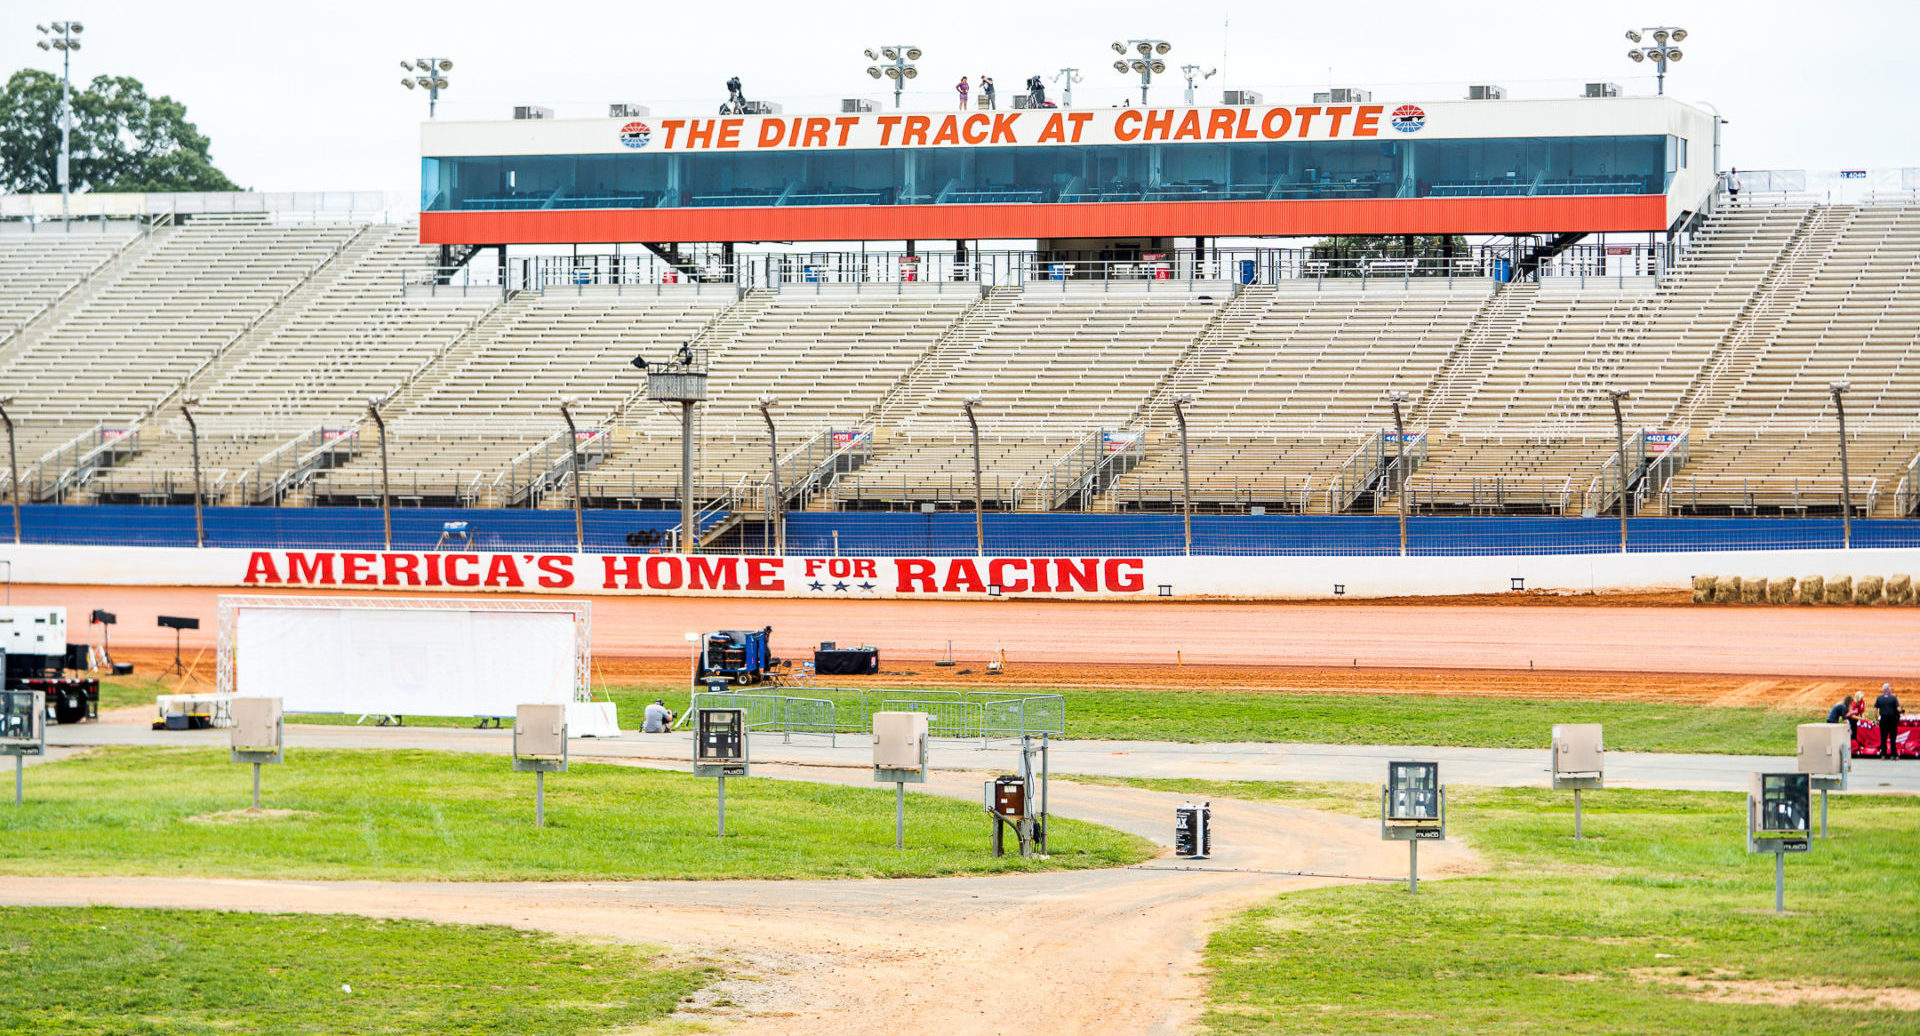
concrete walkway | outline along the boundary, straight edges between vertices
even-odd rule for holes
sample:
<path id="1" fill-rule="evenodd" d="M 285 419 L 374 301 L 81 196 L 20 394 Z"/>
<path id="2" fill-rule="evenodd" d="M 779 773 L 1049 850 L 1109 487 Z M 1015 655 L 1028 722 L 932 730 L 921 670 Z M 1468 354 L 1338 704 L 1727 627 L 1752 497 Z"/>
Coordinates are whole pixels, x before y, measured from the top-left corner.
<path id="1" fill-rule="evenodd" d="M 1479 786 L 1544 787 L 1549 783 L 1547 748 L 1533 750 L 1418 746 L 1363 746 L 1278 743 L 1190 743 L 1062 740 L 1053 742 L 1049 763 L 1053 774 L 1231 780 L 1384 782 L 1388 760 L 1440 761 L 1442 782 Z M 1614 752 L 1606 754 L 1609 787 L 1744 791 L 1753 772 L 1794 770 L 1792 755 L 1771 756 Z M 297 725 L 287 727 L 288 748 L 406 748 L 507 754 L 511 744 L 511 731 L 454 728 Z M 841 735 L 832 746 L 820 735 L 755 734 L 750 751 L 755 762 L 867 769 L 872 751 L 865 735 Z M 75 748 L 102 745 L 228 745 L 227 731 L 156 732 L 137 722 L 104 722 L 50 728 L 48 747 Z M 573 739 L 569 752 L 574 759 L 605 758 L 691 765 L 691 735 L 685 731 L 666 735 L 625 734 L 618 738 Z M 1010 772 L 1017 766 L 1017 743 L 999 741 L 984 749 L 972 741 L 937 741 L 931 755 L 937 769 Z M 1850 786 L 1856 792 L 1920 793 L 1920 761 L 1855 760 Z"/>

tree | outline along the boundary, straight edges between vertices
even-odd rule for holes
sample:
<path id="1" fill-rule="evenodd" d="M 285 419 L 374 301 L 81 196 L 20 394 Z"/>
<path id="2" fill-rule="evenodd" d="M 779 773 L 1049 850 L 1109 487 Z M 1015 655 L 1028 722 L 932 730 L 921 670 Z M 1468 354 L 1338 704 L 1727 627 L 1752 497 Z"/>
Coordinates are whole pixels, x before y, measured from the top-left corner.
<path id="1" fill-rule="evenodd" d="M 1463 235 L 1341 235 L 1323 238 L 1310 247 L 1310 258 L 1314 260 L 1331 260 L 1327 276 L 1360 276 L 1366 260 L 1410 258 L 1430 260 L 1468 255 L 1468 243 Z M 1442 272 L 1442 266 L 1423 262 L 1420 272 L 1424 274 Z"/>
<path id="2" fill-rule="evenodd" d="M 210 162 L 210 142 L 186 116 L 185 106 L 166 95 L 150 97 L 138 79 L 102 75 L 72 93 L 71 190 L 101 192 L 160 191 L 231 191 L 240 189 Z M 0 92 L 0 189 L 24 193 L 50 193 L 59 190 L 56 171 L 60 144 L 60 79 L 53 74 L 26 68 L 13 74 Z"/>

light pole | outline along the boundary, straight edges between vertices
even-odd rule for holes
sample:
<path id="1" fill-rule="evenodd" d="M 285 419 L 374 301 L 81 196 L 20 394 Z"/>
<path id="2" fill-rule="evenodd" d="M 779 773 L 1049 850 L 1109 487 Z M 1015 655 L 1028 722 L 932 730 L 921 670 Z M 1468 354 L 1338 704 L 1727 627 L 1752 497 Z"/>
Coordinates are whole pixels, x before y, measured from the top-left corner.
<path id="1" fill-rule="evenodd" d="M 0 399 L 0 422 L 4 422 L 8 441 L 14 541 L 17 545 L 22 542 L 21 524 L 20 473 L 17 463 L 14 425 L 10 415 L 5 409 L 15 401 L 11 395 Z"/>
<path id="2" fill-rule="evenodd" d="M 1153 39 L 1132 39 L 1124 42 L 1114 41 L 1110 47 L 1122 57 L 1112 63 L 1115 70 L 1124 73 L 1131 71 L 1139 74 L 1142 103 L 1144 107 L 1148 102 L 1148 90 L 1154 73 L 1165 73 L 1167 65 L 1161 58 L 1172 50 L 1172 46 L 1168 41 Z M 1138 55 L 1131 58 L 1127 57 L 1130 49 Z"/>
<path id="3" fill-rule="evenodd" d="M 81 41 L 77 38 L 85 28 L 78 21 L 56 21 L 46 25 L 36 25 L 37 30 L 48 38 L 37 41 L 37 46 L 44 51 L 58 50 L 62 52 L 61 153 L 58 157 L 56 176 L 61 191 L 63 228 L 69 225 L 70 173 L 70 139 L 72 116 L 70 97 L 70 53 L 81 49 Z"/>
<path id="4" fill-rule="evenodd" d="M 1651 27 L 1638 30 L 1628 30 L 1624 35 L 1637 46 L 1629 50 L 1628 57 L 1636 63 L 1653 60 L 1657 71 L 1657 92 L 1664 95 L 1664 78 L 1669 63 L 1682 60 L 1683 54 L 1677 44 L 1685 40 L 1688 34 L 1685 29 L 1674 27 Z M 1638 46 L 1644 39 L 1643 34 L 1652 38 L 1654 44 L 1647 46 Z"/>
<path id="5" fill-rule="evenodd" d="M 1393 408 L 1397 451 L 1394 466 L 1394 487 L 1398 501 L 1398 521 L 1399 553 L 1403 558 L 1408 554 L 1406 481 L 1407 477 L 1405 448 L 1406 440 L 1404 431 L 1402 406 L 1411 399 L 1409 391 L 1392 390 L 1387 394 Z"/>
<path id="6" fill-rule="evenodd" d="M 369 414 L 375 423 L 379 434 L 381 469 L 381 505 L 383 517 L 384 541 L 384 549 L 388 551 L 392 550 L 392 530 L 390 508 L 389 470 L 386 427 L 380 408 L 385 401 L 383 397 L 376 397 L 369 400 L 367 406 Z"/>
<path id="7" fill-rule="evenodd" d="M 1217 69 L 1208 69 L 1202 70 L 1202 66 L 1194 64 L 1180 66 L 1186 81 L 1185 96 L 1184 100 L 1187 106 L 1194 106 L 1196 102 L 1196 85 L 1197 81 L 1211 78 L 1217 73 Z"/>
<path id="8" fill-rule="evenodd" d="M 962 405 L 971 431 L 974 478 L 974 510 L 976 522 L 976 556 L 984 556 L 984 530 L 981 453 L 979 431 L 974 409 L 982 403 L 982 397 L 975 396 L 962 399 Z"/>
<path id="9" fill-rule="evenodd" d="M 906 81 L 917 77 L 919 71 L 915 63 L 922 57 L 923 51 L 917 45 L 905 44 L 894 44 L 864 50 L 864 56 L 872 63 L 866 70 L 870 77 L 877 79 L 885 78 L 892 80 L 896 109 L 901 108 L 901 97 Z M 887 64 L 879 64 L 884 60 Z"/>
<path id="10" fill-rule="evenodd" d="M 1183 504 L 1183 540 L 1185 554 L 1192 555 L 1192 504 L 1190 478 L 1190 460 L 1188 442 L 1188 428 L 1184 407 L 1192 402 L 1193 396 L 1185 394 L 1175 395 L 1172 401 L 1178 427 L 1181 445 L 1182 492 Z"/>
<path id="11" fill-rule="evenodd" d="M 680 552 L 687 554 L 698 553 L 700 546 L 693 501 L 693 416 L 695 404 L 707 398 L 707 371 L 704 358 L 696 353 L 689 342 L 683 344 L 670 362 L 652 368 L 644 357 L 637 356 L 631 361 L 632 365 L 646 373 L 648 380 L 648 398 L 653 401 L 679 404 L 681 411 L 681 501 Z"/>
<path id="12" fill-rule="evenodd" d="M 1627 458 L 1625 447 L 1622 403 L 1631 393 L 1627 390 L 1615 388 L 1608 390 L 1616 426 L 1618 482 L 1618 505 L 1620 509 L 1620 549 L 1623 554 L 1628 551 L 1628 499 Z"/>
<path id="13" fill-rule="evenodd" d="M 438 92 L 451 87 L 446 75 L 452 70 L 453 62 L 448 58 L 418 58 L 411 61 L 402 60 L 399 65 L 410 74 L 402 78 L 401 85 L 408 90 L 419 88 L 428 90 L 430 119 L 436 116 Z"/>
<path id="14" fill-rule="evenodd" d="M 1843 535 L 1843 548 L 1850 548 L 1851 534 L 1851 495 L 1847 451 L 1847 441 L 1843 397 L 1851 388 L 1850 381 L 1834 381 L 1829 384 L 1830 394 L 1836 409 L 1839 437 L 1839 455 L 1841 468 Z"/>
<path id="15" fill-rule="evenodd" d="M 780 484 L 777 431 L 770 409 L 778 403 L 778 399 L 770 395 L 762 395 L 756 404 L 769 431 L 771 494 L 768 505 L 768 527 L 773 549 L 779 557 L 785 554 L 784 521 L 785 506 Z"/>
<path id="16" fill-rule="evenodd" d="M 1073 84 L 1084 81 L 1079 69 L 1072 67 L 1062 67 L 1051 79 L 1062 86 L 1062 108 L 1071 108 L 1071 92 Z"/>
<path id="17" fill-rule="evenodd" d="M 576 552 L 584 550 L 584 529 L 581 473 L 577 431 L 571 409 L 578 402 L 569 398 L 559 401 L 559 408 L 567 427 L 574 515 L 576 527 Z"/>
<path id="18" fill-rule="evenodd" d="M 181 412 L 189 425 L 194 484 L 194 506 L 196 537 L 196 547 L 205 548 L 205 541 L 203 514 L 203 486 L 197 425 L 191 408 L 197 405 L 200 400 L 195 396 L 186 396 L 181 399 Z"/>

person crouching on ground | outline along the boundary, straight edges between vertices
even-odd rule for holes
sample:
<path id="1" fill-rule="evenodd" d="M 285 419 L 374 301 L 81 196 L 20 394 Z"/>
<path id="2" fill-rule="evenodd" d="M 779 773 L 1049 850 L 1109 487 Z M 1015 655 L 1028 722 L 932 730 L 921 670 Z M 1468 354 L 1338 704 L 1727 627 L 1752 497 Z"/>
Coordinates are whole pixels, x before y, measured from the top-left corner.
<path id="1" fill-rule="evenodd" d="M 646 707 L 642 731 L 646 733 L 667 733 L 676 717 L 674 713 L 665 706 L 663 700 L 657 699 Z"/>

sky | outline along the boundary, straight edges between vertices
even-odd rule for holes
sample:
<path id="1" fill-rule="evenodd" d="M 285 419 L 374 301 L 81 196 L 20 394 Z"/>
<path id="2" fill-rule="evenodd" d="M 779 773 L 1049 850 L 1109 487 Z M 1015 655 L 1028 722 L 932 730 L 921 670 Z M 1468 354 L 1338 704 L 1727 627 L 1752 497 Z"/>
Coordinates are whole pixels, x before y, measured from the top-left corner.
<path id="1" fill-rule="evenodd" d="M 36 49 L 35 21 L 70 18 L 86 25 L 73 76 L 130 75 L 186 104 L 191 119 L 212 139 L 215 164 L 253 190 L 418 190 L 418 123 L 426 117 L 426 97 L 401 87 L 401 58 L 444 57 L 455 62 L 440 118 L 506 118 L 517 103 L 548 106 L 560 116 L 605 116 L 608 102 L 639 103 L 661 114 L 715 111 L 729 74 L 743 78 L 748 98 L 780 101 L 788 114 L 835 110 L 841 96 L 883 97 L 884 86 L 865 75 L 864 47 L 913 42 L 926 51 L 907 106 L 946 110 L 959 76 L 992 75 L 1008 96 L 1031 74 L 1081 67 L 1074 106 L 1108 106 L 1137 93 L 1137 78 L 1111 69 L 1113 39 L 1160 38 L 1174 44 L 1167 61 L 1220 69 L 1201 94 L 1217 101 L 1221 88 L 1258 90 L 1268 103 L 1301 102 L 1328 84 L 1373 89 L 1377 99 L 1418 101 L 1464 97 L 1467 83 L 1504 84 L 1513 98 L 1570 96 L 1588 81 L 1618 82 L 1626 93 L 1653 93 L 1651 69 L 1628 61 L 1625 29 L 1664 24 L 1688 29 L 1684 60 L 1669 70 L 1669 93 L 1716 106 L 1726 119 L 1723 164 L 1748 170 L 1920 167 L 1920 142 L 1892 116 L 1920 109 L 1913 40 L 1920 37 L 1920 2 L 1642 2 L 1502 4 L 1388 0 L 1310 5 L 1113 0 L 1040 3 L 691 3 L 413 3 L 406 0 L 262 3 L 95 0 L 17 0 L 0 13 L 0 56 L 7 68 L 59 69 L 59 55 Z M 1185 85 L 1171 73 L 1152 90 L 1156 104 L 1179 103 Z"/>

